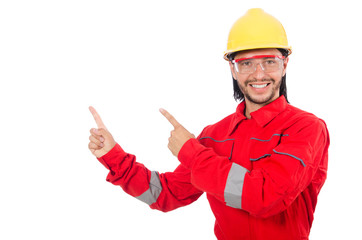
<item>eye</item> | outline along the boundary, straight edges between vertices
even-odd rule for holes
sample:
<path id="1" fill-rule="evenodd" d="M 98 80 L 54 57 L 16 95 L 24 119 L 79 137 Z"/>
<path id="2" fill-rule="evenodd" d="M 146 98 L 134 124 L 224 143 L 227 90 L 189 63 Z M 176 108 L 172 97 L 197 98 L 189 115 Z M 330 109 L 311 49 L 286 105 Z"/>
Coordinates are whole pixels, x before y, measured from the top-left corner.
<path id="1" fill-rule="evenodd" d="M 244 60 L 244 61 L 239 62 L 240 66 L 247 67 L 252 65 L 252 61 L 248 60 Z"/>
<path id="2" fill-rule="evenodd" d="M 275 59 L 266 59 L 264 62 L 264 64 L 269 65 L 273 65 L 277 63 Z"/>

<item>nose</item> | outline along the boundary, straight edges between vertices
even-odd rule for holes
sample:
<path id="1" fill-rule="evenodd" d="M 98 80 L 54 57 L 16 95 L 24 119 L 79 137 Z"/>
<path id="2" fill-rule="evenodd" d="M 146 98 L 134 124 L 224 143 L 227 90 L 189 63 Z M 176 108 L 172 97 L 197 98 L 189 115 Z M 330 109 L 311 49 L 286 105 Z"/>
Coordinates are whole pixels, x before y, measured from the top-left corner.
<path id="1" fill-rule="evenodd" d="M 260 63 L 256 65 L 256 68 L 254 74 L 253 72 L 253 76 L 256 78 L 254 79 L 260 80 L 264 79 L 265 73 L 263 68 L 261 64 L 262 63 Z"/>

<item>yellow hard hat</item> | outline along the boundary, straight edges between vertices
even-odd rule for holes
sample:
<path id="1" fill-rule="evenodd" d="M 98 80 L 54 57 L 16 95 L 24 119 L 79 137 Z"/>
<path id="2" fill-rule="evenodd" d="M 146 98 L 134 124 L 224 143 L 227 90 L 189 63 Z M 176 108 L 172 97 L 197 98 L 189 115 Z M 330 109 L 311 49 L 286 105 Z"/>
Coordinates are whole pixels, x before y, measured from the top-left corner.
<path id="1" fill-rule="evenodd" d="M 236 52 L 244 50 L 266 48 L 282 48 L 288 50 L 288 55 L 291 54 L 292 50 L 288 43 L 286 33 L 283 26 L 276 18 L 265 12 L 259 8 L 254 8 L 247 11 L 246 14 L 237 20 L 232 27 L 229 34 L 227 46 L 227 49 L 224 53 L 224 59 L 229 61 L 228 57 L 230 53 Z"/>

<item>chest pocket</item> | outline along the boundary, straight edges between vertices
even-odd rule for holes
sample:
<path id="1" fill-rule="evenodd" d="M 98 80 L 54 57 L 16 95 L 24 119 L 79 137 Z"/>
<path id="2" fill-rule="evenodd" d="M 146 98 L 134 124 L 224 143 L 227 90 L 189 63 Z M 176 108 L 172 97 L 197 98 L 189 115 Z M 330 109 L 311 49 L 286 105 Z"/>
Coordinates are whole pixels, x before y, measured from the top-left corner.
<path id="1" fill-rule="evenodd" d="M 250 138 L 250 147 L 251 145 L 250 152 L 249 157 L 250 157 L 249 161 L 257 161 L 264 158 L 269 157 L 273 153 L 273 149 L 280 143 L 281 137 L 288 137 L 288 135 L 286 134 L 273 134 L 270 136 L 265 137 L 267 138 L 258 138 L 254 137 Z"/>
<path id="2" fill-rule="evenodd" d="M 218 156 L 222 156 L 226 157 L 230 160 L 231 160 L 233 152 L 235 139 L 225 139 L 223 140 L 215 139 L 211 137 L 203 137 L 199 139 L 199 141 L 200 143 L 207 147 L 212 147 L 216 154 L 220 155 Z"/>

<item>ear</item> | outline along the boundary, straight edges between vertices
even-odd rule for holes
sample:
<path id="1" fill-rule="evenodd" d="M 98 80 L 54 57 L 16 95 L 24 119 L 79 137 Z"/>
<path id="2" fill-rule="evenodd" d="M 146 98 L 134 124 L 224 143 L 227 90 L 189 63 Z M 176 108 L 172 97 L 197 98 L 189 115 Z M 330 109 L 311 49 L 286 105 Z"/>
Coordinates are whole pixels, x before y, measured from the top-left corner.
<path id="1" fill-rule="evenodd" d="M 286 58 L 285 59 L 283 65 L 283 75 L 281 76 L 285 76 L 287 67 L 289 61 L 289 57 L 288 57 Z"/>
<path id="2" fill-rule="evenodd" d="M 238 79 L 236 77 L 236 73 L 234 64 L 230 61 L 229 60 L 229 64 L 233 78 L 236 79 Z"/>

